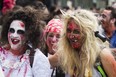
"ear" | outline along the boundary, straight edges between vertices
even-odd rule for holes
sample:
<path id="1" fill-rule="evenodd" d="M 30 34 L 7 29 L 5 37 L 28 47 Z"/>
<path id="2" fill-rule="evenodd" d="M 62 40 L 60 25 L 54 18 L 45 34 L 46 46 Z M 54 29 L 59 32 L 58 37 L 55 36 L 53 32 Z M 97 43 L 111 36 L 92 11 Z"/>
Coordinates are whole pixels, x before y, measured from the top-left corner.
<path id="1" fill-rule="evenodd" d="M 116 21 L 116 19 L 114 18 L 113 19 L 112 17 L 111 22 L 113 25 Z"/>

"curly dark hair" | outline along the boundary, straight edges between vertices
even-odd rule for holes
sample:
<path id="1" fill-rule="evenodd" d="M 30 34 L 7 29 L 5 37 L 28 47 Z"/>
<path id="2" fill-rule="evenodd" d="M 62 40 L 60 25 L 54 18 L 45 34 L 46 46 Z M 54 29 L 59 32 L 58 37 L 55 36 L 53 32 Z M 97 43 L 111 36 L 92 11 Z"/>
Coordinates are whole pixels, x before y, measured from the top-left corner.
<path id="1" fill-rule="evenodd" d="M 8 38 L 7 36 L 10 25 L 11 24 L 13 20 L 21 20 L 25 25 L 25 30 L 26 42 L 30 42 L 32 44 L 33 48 L 37 48 L 38 44 L 40 43 L 43 29 L 42 26 L 43 26 L 40 21 L 41 21 L 42 14 L 41 12 L 36 10 L 33 8 L 29 6 L 21 8 L 20 8 L 13 10 L 6 14 L 5 19 L 4 17 L 3 27 L 1 33 L 1 41 L 3 45 L 6 44 L 8 44 Z"/>

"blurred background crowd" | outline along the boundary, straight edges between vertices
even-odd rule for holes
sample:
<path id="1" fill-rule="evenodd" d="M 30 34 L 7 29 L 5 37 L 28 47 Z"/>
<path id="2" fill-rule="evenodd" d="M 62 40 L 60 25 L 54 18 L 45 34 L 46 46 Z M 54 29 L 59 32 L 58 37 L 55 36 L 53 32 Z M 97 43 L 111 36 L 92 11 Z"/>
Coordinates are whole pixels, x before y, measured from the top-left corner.
<path id="1" fill-rule="evenodd" d="M 85 0 L 87 1 L 83 0 L 0 0 L 0 13 L 1 15 L 4 11 L 5 13 L 5 9 L 10 9 L 14 7 L 14 5 L 18 5 L 25 6 L 30 5 L 35 1 L 41 1 L 45 6 L 46 4 L 46 6 L 50 13 L 57 12 L 58 14 L 58 9 L 70 10 L 68 9 L 72 10 L 81 9 L 79 8 L 89 9 L 95 12 L 100 12 L 100 10 L 101 10 L 107 6 L 112 6 L 116 8 L 116 0 Z"/>
<path id="2" fill-rule="evenodd" d="M 6 22 L 4 19 L 5 17 L 7 21 L 7 17 L 8 15 L 10 19 L 10 15 L 13 11 L 14 15 L 16 11 L 17 15 L 18 15 L 18 10 L 22 9 L 23 7 L 28 6 L 32 7 L 34 10 L 38 10 L 39 13 L 41 13 L 40 16 L 38 14 L 38 18 L 40 18 L 40 20 L 39 22 L 42 29 L 41 29 L 43 34 L 40 34 L 38 39 L 40 44 L 38 45 L 37 43 L 37 48 L 39 48 L 48 59 L 50 63 L 50 66 L 53 67 L 53 68 L 50 73 L 51 73 L 51 77 L 64 77 L 65 74 L 65 77 L 69 77 L 69 75 L 68 74 L 63 72 L 59 65 L 57 67 L 57 55 L 55 54 L 57 50 L 57 46 L 56 44 L 59 40 L 61 36 L 60 32 L 62 31 L 64 25 L 62 21 L 63 21 L 62 15 L 65 13 L 69 14 L 70 16 L 73 15 L 76 17 L 76 16 L 77 15 L 72 13 L 78 10 L 85 9 L 91 11 L 97 18 L 96 24 L 97 23 L 99 24 L 98 28 L 99 32 L 97 32 L 95 32 L 95 36 L 98 37 L 104 42 L 106 41 L 110 43 L 108 47 L 113 48 L 112 51 L 116 52 L 116 0 L 0 0 L 0 32 L 4 24 L 6 24 Z M 77 37 L 79 33 L 78 30 L 77 31 L 73 31 L 73 35 L 76 35 L 77 33 L 77 36 L 67 37 L 68 39 L 69 37 L 68 42 L 69 42 L 71 38 L 71 44 L 76 43 L 81 41 L 76 41 L 78 40 L 73 37 Z M 69 32 L 67 27 L 67 32 L 71 35 L 70 28 L 72 29 L 75 27 L 70 27 L 71 26 L 75 26 L 76 23 L 72 20 L 68 20 L 71 22 L 69 23 L 67 23 L 69 27 L 69 28 Z M 12 30 L 12 29 L 7 31 L 13 33 Z M 74 69 L 73 69 L 75 72 L 75 67 L 77 68 L 74 64 Z M 31 25 L 31 22 L 26 21 L 28 22 L 24 24 L 30 23 Z M 55 75 L 57 75 L 58 76 L 54 76 L 54 69 L 55 71 Z M 89 23 L 87 22 L 83 20 L 83 22 Z M 87 20 L 88 21 L 89 19 L 89 15 Z M 1 33 L 0 35 L 0 40 L 1 38 Z M 31 41 L 35 43 L 34 40 Z M 74 77 L 78 76 L 77 75 L 73 76 Z M 84 15 L 82 15 L 83 17 L 84 19 Z M 36 20 L 35 22 L 32 24 L 35 24 Z M 87 33 L 84 29 L 85 33 Z M 23 11 L 25 12 L 24 8 Z M 4 26 L 3 31 L 5 28 Z M 70 17 L 73 18 L 73 17 L 74 16 Z M 99 35 L 98 33 L 99 33 L 101 34 Z M 32 36 L 34 36 L 33 33 Z M 79 13 L 78 11 L 78 13 L 77 16 Z M 86 15 L 85 18 L 86 20 Z M 9 25 L 12 23 L 8 24 Z M 76 25 L 77 26 L 80 24 Z M 73 66 L 73 61 L 72 64 Z M 114 72 L 113 74 L 115 75 Z M 25 20 L 24 22 L 26 22 Z M 84 44 L 83 42 L 82 44 Z M 54 68 L 55 66 L 55 70 Z M 81 75 L 79 76 L 81 77 Z M 111 77 L 113 77 L 112 75 Z M 20 19 L 20 16 L 19 17 Z M 17 25 L 17 22 L 16 23 Z M 31 29 L 30 30 L 31 32 Z M 1 44 L 2 46 L 2 43 Z M 75 46 L 76 48 L 76 45 Z M 84 49 L 83 50 L 84 52 Z M 71 59 L 70 60 L 71 62 Z M 81 64 L 80 65 L 81 67 Z"/>

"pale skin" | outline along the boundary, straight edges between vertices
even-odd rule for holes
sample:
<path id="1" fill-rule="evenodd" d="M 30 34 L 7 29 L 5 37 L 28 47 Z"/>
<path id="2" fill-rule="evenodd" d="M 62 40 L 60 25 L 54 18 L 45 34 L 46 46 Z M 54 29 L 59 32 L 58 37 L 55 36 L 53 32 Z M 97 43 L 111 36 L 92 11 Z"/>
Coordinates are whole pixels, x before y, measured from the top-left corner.
<path id="1" fill-rule="evenodd" d="M 25 27 L 25 26 L 23 22 L 18 20 L 14 20 L 10 25 L 9 31 L 8 34 L 8 38 L 10 49 L 11 52 L 16 55 L 20 55 L 24 53 L 23 51 L 24 51 L 25 35 L 24 37 Z"/>

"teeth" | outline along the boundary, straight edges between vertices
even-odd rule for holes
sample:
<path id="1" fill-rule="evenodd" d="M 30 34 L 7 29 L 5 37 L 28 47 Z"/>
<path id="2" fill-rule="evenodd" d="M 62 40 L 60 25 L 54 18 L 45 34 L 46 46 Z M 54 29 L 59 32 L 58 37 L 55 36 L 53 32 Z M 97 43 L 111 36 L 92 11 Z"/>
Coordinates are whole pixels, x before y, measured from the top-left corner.
<path id="1" fill-rule="evenodd" d="M 14 40 L 15 43 L 17 40 Z"/>
<path id="2" fill-rule="evenodd" d="M 79 41 L 76 39 L 70 39 L 70 43 L 71 42 L 75 43 Z"/>
<path id="3" fill-rule="evenodd" d="M 77 40 L 74 40 L 74 42 L 77 42 Z"/>
<path id="4" fill-rule="evenodd" d="M 11 39 L 13 43 L 14 42 L 18 42 L 20 40 L 15 39 Z"/>
<path id="5" fill-rule="evenodd" d="M 15 42 L 19 40 L 15 39 L 12 39 L 12 41 L 14 41 Z"/>

